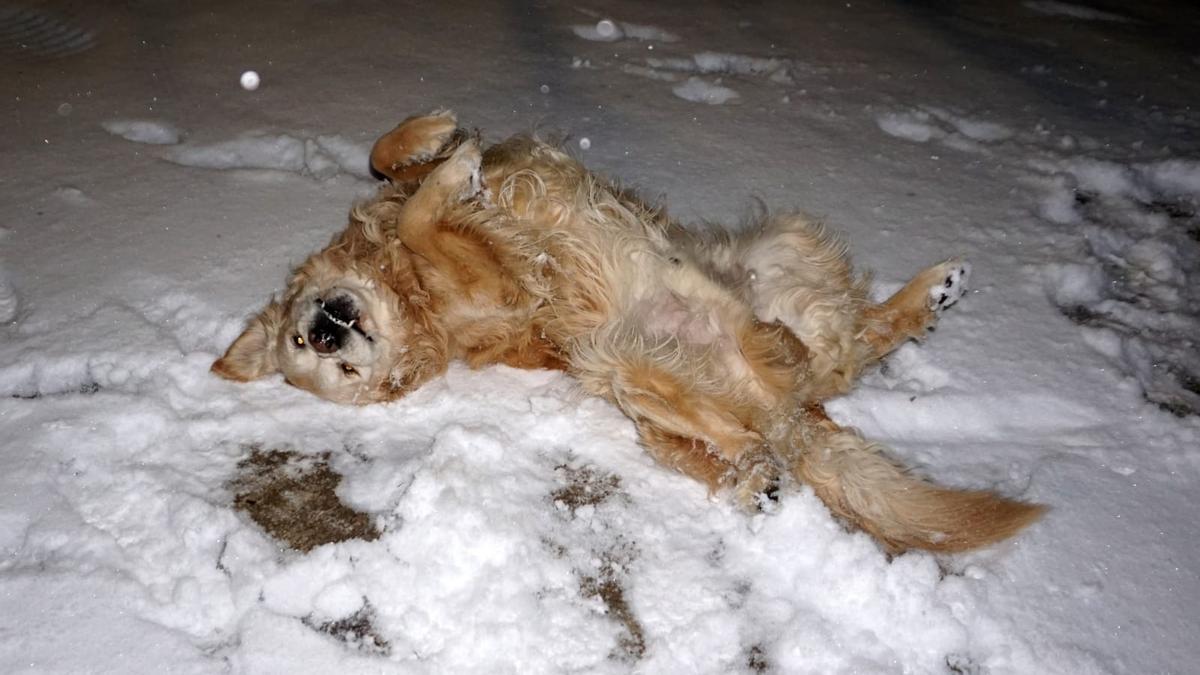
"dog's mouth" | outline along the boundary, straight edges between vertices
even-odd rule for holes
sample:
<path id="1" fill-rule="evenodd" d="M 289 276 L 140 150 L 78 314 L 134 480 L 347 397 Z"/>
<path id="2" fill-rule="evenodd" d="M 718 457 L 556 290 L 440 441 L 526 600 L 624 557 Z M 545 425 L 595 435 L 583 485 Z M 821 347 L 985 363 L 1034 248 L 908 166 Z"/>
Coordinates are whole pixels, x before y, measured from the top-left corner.
<path id="1" fill-rule="evenodd" d="M 368 342 L 374 341 L 363 327 L 361 314 L 354 299 L 348 295 L 337 295 L 325 298 L 319 297 L 314 300 L 317 308 L 307 332 L 307 339 L 312 348 L 320 354 L 332 354 L 341 350 L 352 332 L 356 333 Z"/>

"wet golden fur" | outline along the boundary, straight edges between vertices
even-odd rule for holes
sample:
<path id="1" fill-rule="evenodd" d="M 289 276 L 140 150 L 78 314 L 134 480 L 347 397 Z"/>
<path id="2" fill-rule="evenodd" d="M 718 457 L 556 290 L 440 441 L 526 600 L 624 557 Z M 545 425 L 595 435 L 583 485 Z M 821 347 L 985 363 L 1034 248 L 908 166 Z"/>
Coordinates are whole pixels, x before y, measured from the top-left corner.
<path id="1" fill-rule="evenodd" d="M 740 234 L 694 234 L 587 169 L 559 149 L 529 137 L 514 137 L 483 151 L 447 111 L 409 119 L 376 142 L 372 166 L 392 180 L 373 199 L 353 208 L 348 227 L 296 270 L 281 301 L 272 301 L 212 368 L 219 375 L 242 382 L 281 371 L 290 383 L 337 402 L 362 403 L 395 400 L 441 374 L 451 361 L 566 370 L 587 391 L 612 401 L 634 421 L 642 443 L 657 460 L 733 497 L 745 509 L 761 508 L 784 474 L 810 486 L 837 516 L 875 536 L 889 550 L 962 551 L 1007 538 L 1037 518 L 1043 508 L 984 492 L 943 489 L 911 474 L 855 432 L 838 426 L 824 414 L 821 401 L 849 390 L 859 374 L 906 340 L 922 337 L 961 292 L 969 267 L 955 260 L 928 268 L 883 304 L 869 302 L 866 279 L 855 275 L 840 241 L 802 215 L 765 216 Z"/>

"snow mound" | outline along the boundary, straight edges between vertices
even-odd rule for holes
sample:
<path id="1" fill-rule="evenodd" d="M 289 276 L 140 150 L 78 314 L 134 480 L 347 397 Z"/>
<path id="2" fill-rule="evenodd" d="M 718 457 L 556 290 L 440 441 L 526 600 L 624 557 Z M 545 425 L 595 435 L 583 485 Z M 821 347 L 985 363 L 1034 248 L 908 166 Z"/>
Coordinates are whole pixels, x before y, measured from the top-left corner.
<path id="1" fill-rule="evenodd" d="M 1137 381 L 1148 400 L 1177 415 L 1200 414 L 1200 355 L 1196 341 L 1200 325 L 1200 162 L 1181 160 L 1135 165 L 1089 160 L 1071 160 L 1048 181 L 1040 212 L 1049 221 L 1076 227 L 1084 235 L 1081 260 L 1047 264 L 1043 273 L 1048 295 L 1068 318 L 1088 330 L 1087 342 L 1117 363 Z"/>
<path id="2" fill-rule="evenodd" d="M 133 142 L 160 145 L 173 145 L 179 143 L 181 135 L 178 129 L 169 123 L 155 120 L 127 119 L 105 121 L 101 126 L 109 133 Z"/>
<path id="3" fill-rule="evenodd" d="M 688 73 L 711 74 L 725 74 L 764 77 L 773 82 L 780 84 L 793 84 L 790 62 L 784 59 L 754 57 L 740 54 L 707 51 L 694 54 L 690 58 L 680 57 L 653 57 L 645 59 L 646 64 L 655 69 Z"/>
<path id="4" fill-rule="evenodd" d="M 623 64 L 621 68 L 622 72 L 652 80 L 674 82 L 678 80 L 679 76 L 671 72 L 665 72 L 661 70 L 650 67 L 633 64 Z"/>
<path id="5" fill-rule="evenodd" d="M 55 198 L 65 204 L 78 207 L 91 206 L 95 204 L 96 200 L 80 189 L 76 187 L 68 185 L 63 185 L 54 189 L 52 193 Z"/>
<path id="6" fill-rule="evenodd" d="M 319 178 L 327 178 L 341 172 L 365 178 L 370 178 L 369 159 L 369 148 L 355 144 L 337 135 L 324 135 L 306 138 L 292 135 L 251 132 L 230 140 L 206 144 L 187 144 L 174 149 L 166 156 L 168 160 L 184 166 L 213 169 L 270 169 L 310 175 Z"/>
<path id="7" fill-rule="evenodd" d="M 944 132 L 935 125 L 930 122 L 931 116 L 923 111 L 909 111 L 911 112 L 891 113 L 883 114 L 877 117 L 876 121 L 881 130 L 890 135 L 899 138 L 919 143 L 923 143 L 935 138 L 944 137 Z"/>
<path id="8" fill-rule="evenodd" d="M 1010 139 L 1016 134 L 1004 125 L 962 116 L 938 107 L 923 106 L 909 110 L 884 113 L 876 116 L 876 122 L 881 130 L 892 136 L 919 143 L 938 141 L 947 147 L 967 152 L 986 152 L 984 145 Z"/>
<path id="9" fill-rule="evenodd" d="M 626 39 L 633 39 L 641 41 L 676 42 L 680 39 L 678 35 L 651 25 L 605 20 L 601 20 L 594 24 L 581 24 L 570 26 L 576 36 L 589 41 L 611 42 Z"/>
<path id="10" fill-rule="evenodd" d="M 674 95 L 685 100 L 712 105 L 719 105 L 740 102 L 740 95 L 734 90 L 716 83 L 710 83 L 698 77 L 691 77 L 684 83 L 673 87 L 672 91 Z"/>

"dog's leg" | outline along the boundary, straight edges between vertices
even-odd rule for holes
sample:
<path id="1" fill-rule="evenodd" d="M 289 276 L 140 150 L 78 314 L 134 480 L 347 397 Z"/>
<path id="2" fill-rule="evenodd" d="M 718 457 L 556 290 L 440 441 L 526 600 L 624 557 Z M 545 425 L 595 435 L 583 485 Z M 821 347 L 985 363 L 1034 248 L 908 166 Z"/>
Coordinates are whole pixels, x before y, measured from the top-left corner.
<path id="1" fill-rule="evenodd" d="M 951 260 L 923 270 L 900 290 L 883 303 L 867 307 L 863 313 L 863 319 L 866 327 L 861 338 L 870 345 L 873 359 L 882 358 L 909 339 L 919 339 L 936 324 L 941 312 L 960 299 L 965 291 L 971 269 L 969 263 L 961 260 Z"/>
<path id="2" fill-rule="evenodd" d="M 438 228 L 448 209 L 479 193 L 481 189 L 481 154 L 476 142 L 472 140 L 461 144 L 448 159 L 431 172 L 418 189 L 402 206 L 397 222 L 398 235 L 402 243 L 411 250 L 443 270 L 453 270 L 457 263 L 440 244 Z"/>
<path id="3" fill-rule="evenodd" d="M 465 139 L 465 134 L 458 129 L 456 117 L 453 112 L 446 110 L 432 113 L 428 115 L 410 117 L 375 142 L 370 155 L 371 166 L 379 173 L 398 183 L 420 181 L 442 162 L 449 153 L 449 146 L 453 141 Z"/>
<path id="4" fill-rule="evenodd" d="M 467 351 L 464 358 L 472 368 L 479 368 L 498 363 L 521 369 L 536 369 L 567 370 L 565 356 L 559 348 L 542 334 L 543 328 L 536 324 L 526 322 L 522 325 L 510 327 L 498 327 L 493 332 L 492 339 L 480 341 Z"/>
<path id="5" fill-rule="evenodd" d="M 588 392 L 610 399 L 635 421 L 641 441 L 657 460 L 694 478 L 715 491 L 730 487 L 739 506 L 749 510 L 761 508 L 764 495 L 771 496 L 777 484 L 780 469 L 763 436 L 749 427 L 733 397 L 698 375 L 698 367 L 679 346 L 668 342 L 649 344 L 647 339 L 610 327 L 583 340 L 571 353 L 570 370 Z"/>
<path id="6" fill-rule="evenodd" d="M 936 323 L 939 313 L 962 296 L 970 269 L 965 262 L 954 260 L 926 269 L 886 302 L 876 305 L 867 300 L 867 280 L 855 276 L 843 243 L 818 224 L 798 215 L 772 217 L 732 238 L 706 238 L 682 234 L 676 239 L 715 274 L 741 286 L 758 319 L 765 322 L 778 321 L 787 326 L 809 349 L 811 385 L 806 393 L 809 400 L 821 400 L 847 391 L 862 371 L 909 339 L 918 338 Z"/>
<path id="7" fill-rule="evenodd" d="M 858 337 L 860 313 L 867 304 L 865 279 L 856 277 L 843 243 L 819 224 L 800 215 L 773 216 L 731 239 L 699 242 L 697 250 L 719 276 L 725 276 L 742 289 L 757 318 L 764 323 L 779 322 L 793 332 L 809 351 L 810 396 L 819 399 L 848 391 L 870 351 Z"/>

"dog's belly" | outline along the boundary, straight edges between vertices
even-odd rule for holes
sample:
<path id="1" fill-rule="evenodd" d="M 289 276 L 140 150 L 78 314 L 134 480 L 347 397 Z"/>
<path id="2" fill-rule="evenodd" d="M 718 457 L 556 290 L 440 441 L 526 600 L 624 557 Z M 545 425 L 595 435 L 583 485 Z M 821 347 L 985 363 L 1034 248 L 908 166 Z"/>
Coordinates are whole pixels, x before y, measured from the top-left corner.
<path id="1" fill-rule="evenodd" d="M 706 307 L 667 288 L 661 288 L 634 304 L 632 312 L 648 335 L 661 339 L 674 338 L 684 345 L 695 347 L 712 347 L 728 341 L 729 335 L 714 307 Z"/>

